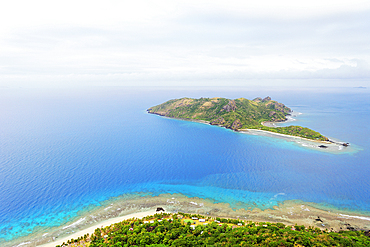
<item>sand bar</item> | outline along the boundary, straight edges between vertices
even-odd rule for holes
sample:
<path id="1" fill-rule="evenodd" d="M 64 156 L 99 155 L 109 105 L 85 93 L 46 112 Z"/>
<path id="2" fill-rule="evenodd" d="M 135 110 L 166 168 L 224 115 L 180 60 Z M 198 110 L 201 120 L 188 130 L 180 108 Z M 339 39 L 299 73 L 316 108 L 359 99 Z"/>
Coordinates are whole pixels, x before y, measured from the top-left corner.
<path id="1" fill-rule="evenodd" d="M 272 132 L 263 130 L 255 129 L 241 129 L 240 132 L 247 134 L 265 136 L 269 137 L 273 137 L 283 139 L 287 141 L 293 142 L 302 147 L 316 150 L 318 151 L 327 152 L 335 154 L 346 153 L 353 153 L 357 152 L 362 149 L 358 147 L 355 148 L 353 145 L 346 147 L 338 143 L 334 142 L 321 141 L 317 140 L 313 140 L 301 137 Z M 326 148 L 322 148 L 318 147 L 325 144 Z"/>
<path id="2" fill-rule="evenodd" d="M 291 141 L 295 143 L 299 146 L 305 148 L 334 154 L 349 153 L 355 153 L 363 149 L 357 147 L 353 147 L 353 145 L 346 147 L 342 146 L 340 141 L 331 142 L 325 141 L 314 140 L 297 136 L 283 134 L 264 130 L 254 129 L 241 129 L 237 131 L 239 132 L 247 134 L 265 136 L 278 138 L 283 139 L 287 141 Z M 200 120 L 194 119 L 185 119 L 169 117 L 158 115 L 161 117 L 172 119 L 187 121 L 211 125 L 209 121 Z M 268 127 L 278 127 L 277 124 L 287 122 L 291 122 L 296 119 L 290 117 L 288 121 L 280 122 L 262 122 L 261 124 Z M 319 148 L 320 144 L 326 146 L 326 148 Z M 220 127 L 225 127 L 220 125 L 216 125 Z"/>

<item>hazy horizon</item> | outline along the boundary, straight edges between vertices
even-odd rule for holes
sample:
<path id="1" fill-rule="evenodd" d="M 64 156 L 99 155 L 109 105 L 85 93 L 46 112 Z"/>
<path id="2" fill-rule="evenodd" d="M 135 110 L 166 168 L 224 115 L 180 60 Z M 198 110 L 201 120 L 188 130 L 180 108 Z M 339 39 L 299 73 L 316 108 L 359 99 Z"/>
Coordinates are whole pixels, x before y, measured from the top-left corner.
<path id="1" fill-rule="evenodd" d="M 241 86 L 328 87 L 370 87 L 370 34 L 370 2 L 361 0 L 347 1 L 334 1 L 330 0 L 305 2 L 287 1 L 226 1 L 147 1 L 72 1 L 13 1 L 5 3 L 0 11 L 1 26 L 0 31 L 0 87 L 59 87 L 102 86 Z"/>

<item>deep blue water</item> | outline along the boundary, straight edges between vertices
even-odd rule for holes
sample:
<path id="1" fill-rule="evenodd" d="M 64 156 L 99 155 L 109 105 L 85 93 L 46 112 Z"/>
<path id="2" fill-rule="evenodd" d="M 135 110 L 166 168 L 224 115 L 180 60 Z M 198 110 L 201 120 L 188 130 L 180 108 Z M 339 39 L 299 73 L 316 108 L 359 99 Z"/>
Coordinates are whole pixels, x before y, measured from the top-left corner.
<path id="1" fill-rule="evenodd" d="M 126 193 L 144 192 L 163 193 L 182 193 L 188 196 L 195 196 L 233 204 L 240 202 L 247 204 L 254 202 L 261 208 L 271 207 L 284 200 L 296 199 L 328 205 L 340 209 L 350 209 L 370 216 L 370 156 L 369 152 L 370 142 L 370 94 L 367 89 L 352 89 L 289 91 L 258 90 L 219 88 L 190 89 L 186 88 L 154 89 L 122 88 L 65 89 L 0 89 L 0 241 L 8 241 L 31 233 L 36 226 L 48 227 L 63 224 L 74 217 L 86 206 L 96 205 L 105 200 Z M 210 97 L 247 98 L 264 97 L 268 95 L 301 113 L 293 123 L 311 128 L 331 137 L 354 144 L 360 151 L 352 153 L 333 154 L 307 149 L 281 139 L 237 133 L 220 127 L 160 117 L 146 113 L 147 108 L 173 98 L 186 97 Z"/>

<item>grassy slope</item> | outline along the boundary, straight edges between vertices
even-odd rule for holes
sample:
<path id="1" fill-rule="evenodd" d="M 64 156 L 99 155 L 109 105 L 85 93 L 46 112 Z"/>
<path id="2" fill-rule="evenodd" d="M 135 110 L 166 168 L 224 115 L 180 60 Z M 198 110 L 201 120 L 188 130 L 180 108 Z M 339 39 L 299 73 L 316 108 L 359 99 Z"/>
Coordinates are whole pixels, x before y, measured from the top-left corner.
<path id="1" fill-rule="evenodd" d="M 170 100 L 162 104 L 149 108 L 148 112 L 168 117 L 192 120 L 202 120 L 210 122 L 210 124 L 218 125 L 235 130 L 250 128 L 264 130 L 284 134 L 302 137 L 315 140 L 328 140 L 319 133 L 309 129 L 298 126 L 281 127 L 273 128 L 264 126 L 260 123 L 267 121 L 274 122 L 278 122 L 286 120 L 286 116 L 292 111 L 289 108 L 282 104 L 272 100 L 268 96 L 264 99 L 258 98 L 251 100 L 241 98 L 233 100 L 222 98 L 203 98 L 197 99 L 185 98 Z"/>

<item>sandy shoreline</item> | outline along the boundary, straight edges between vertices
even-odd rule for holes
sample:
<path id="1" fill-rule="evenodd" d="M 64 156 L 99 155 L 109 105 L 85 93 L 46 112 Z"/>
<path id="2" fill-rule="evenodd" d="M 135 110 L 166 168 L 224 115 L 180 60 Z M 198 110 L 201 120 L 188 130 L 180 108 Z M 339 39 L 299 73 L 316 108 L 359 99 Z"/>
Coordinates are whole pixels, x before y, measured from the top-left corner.
<path id="1" fill-rule="evenodd" d="M 347 230 L 352 227 L 357 230 L 361 229 L 366 230 L 370 229 L 370 217 L 360 216 L 355 216 L 338 213 L 325 212 L 303 203 L 301 204 L 296 204 L 289 202 L 286 206 L 274 207 L 274 210 L 265 210 L 263 211 L 258 209 L 248 210 L 244 210 L 249 214 L 249 219 L 243 216 L 247 220 L 254 217 L 256 221 L 281 222 L 287 225 L 293 225 L 295 224 L 309 226 L 314 226 L 325 229 L 337 231 L 342 230 Z M 83 236 L 88 233 L 91 235 L 95 230 L 96 228 L 100 228 L 114 224 L 132 218 L 142 218 L 151 215 L 153 215 L 157 212 L 153 209 L 148 211 L 129 214 L 127 215 L 107 220 L 85 229 L 77 232 L 73 234 L 39 246 L 42 247 L 54 247 L 72 239 L 76 239 Z M 198 202 L 190 201 L 195 206 L 199 206 Z M 237 216 L 234 216 L 230 218 L 238 218 L 243 220 L 243 217 Z M 361 227 L 358 223 L 362 221 Z M 369 225 L 365 223 L 369 221 Z"/>
<path id="2" fill-rule="evenodd" d="M 60 245 L 64 242 L 67 243 L 67 241 L 72 239 L 76 239 L 79 237 L 83 236 L 87 233 L 91 235 L 97 228 L 108 226 L 128 219 L 133 218 L 142 218 L 146 216 L 152 215 L 156 213 L 155 210 L 149 210 L 149 211 L 134 213 L 119 217 L 115 218 L 112 218 L 105 221 L 100 222 L 90 227 L 83 230 L 81 230 L 70 235 L 62 238 L 60 239 L 56 239 L 55 241 L 40 245 L 38 246 L 45 247 L 55 247 L 56 245 Z"/>
<path id="3" fill-rule="evenodd" d="M 179 212 L 200 214 L 205 216 L 231 218 L 249 221 L 260 222 L 280 222 L 286 225 L 301 225 L 317 227 L 323 230 L 335 231 L 346 230 L 370 230 L 370 212 L 364 214 L 330 208 L 321 207 L 317 204 L 300 201 L 287 201 L 275 203 L 269 209 L 261 210 L 253 201 L 248 204 L 238 203 L 238 209 L 228 203 L 216 203 L 212 200 L 199 198 L 195 197 L 191 198 L 181 194 L 162 194 L 157 196 L 133 196 L 129 197 L 125 195 L 103 202 L 102 206 L 86 213 L 79 218 L 55 229 L 49 229 L 48 233 L 41 232 L 36 235 L 26 237 L 10 245 L 5 242 L 5 246 L 13 246 L 32 247 L 36 246 L 49 247 L 55 246 L 72 239 L 76 239 L 88 233 L 93 233 L 95 229 L 103 226 L 107 226 L 133 217 L 140 218 L 154 214 L 157 207 L 163 207 L 166 213 L 175 213 Z"/>
<path id="4" fill-rule="evenodd" d="M 241 129 L 236 132 L 247 134 L 265 136 L 272 137 L 276 137 L 287 141 L 291 141 L 295 143 L 304 148 L 312 149 L 314 150 L 336 154 L 345 153 L 351 153 L 359 151 L 352 146 L 345 147 L 339 143 L 333 142 L 314 140 L 301 137 L 283 134 L 278 133 L 264 130 L 252 129 Z M 164 116 L 154 113 L 150 113 L 164 118 L 180 120 L 193 122 L 211 125 L 209 121 L 200 120 L 192 119 L 185 119 L 168 117 Z M 270 122 L 263 122 L 262 125 L 269 127 L 279 127 Z M 327 148 L 320 148 L 319 145 L 325 145 Z M 292 118 L 287 122 L 293 122 Z M 215 125 L 219 127 L 225 127 L 223 126 Z M 287 121 L 282 122 L 277 123 L 283 123 Z"/>
<path id="5" fill-rule="evenodd" d="M 302 140 L 308 141 L 316 143 L 326 144 L 327 145 L 332 144 L 331 142 L 318 140 L 314 140 L 302 137 L 290 135 L 278 133 L 270 131 L 255 129 L 240 129 L 241 132 L 254 132 L 254 131 L 258 132 L 267 133 L 273 135 L 281 136 L 281 137 L 297 139 Z M 266 125 L 262 124 L 265 126 L 268 126 Z"/>
<path id="6" fill-rule="evenodd" d="M 313 140 L 301 137 L 282 134 L 263 130 L 253 129 L 241 129 L 240 132 L 247 134 L 257 135 L 264 136 L 273 137 L 283 139 L 287 141 L 293 142 L 302 147 L 319 151 L 324 152 L 332 153 L 334 154 L 347 153 L 351 153 L 359 151 L 352 145 L 347 147 L 345 147 L 339 143 L 333 142 Z M 318 147 L 325 144 L 326 148 L 322 148 Z"/>

